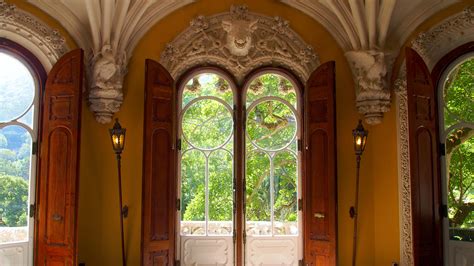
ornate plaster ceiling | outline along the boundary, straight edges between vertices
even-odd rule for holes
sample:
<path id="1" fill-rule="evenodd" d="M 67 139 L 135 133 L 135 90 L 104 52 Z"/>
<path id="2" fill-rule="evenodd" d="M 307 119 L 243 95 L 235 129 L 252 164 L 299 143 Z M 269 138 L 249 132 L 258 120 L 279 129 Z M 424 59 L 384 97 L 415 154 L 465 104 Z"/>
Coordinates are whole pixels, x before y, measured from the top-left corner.
<path id="1" fill-rule="evenodd" d="M 358 24 L 364 24 L 368 27 L 372 21 L 375 31 L 383 34 L 378 38 L 385 47 L 378 47 L 388 50 L 397 50 L 406 40 L 411 33 L 425 20 L 434 14 L 450 5 L 460 1 L 461 0 L 368 0 L 364 1 L 358 0 L 279 0 L 282 2 L 302 11 L 323 25 L 334 37 L 345 51 L 357 48 L 357 38 L 364 34 L 364 31 L 357 27 Z M 357 5 L 364 5 L 366 9 L 359 12 L 355 11 Z M 371 16 L 371 10 L 376 11 L 376 16 Z M 393 11 L 388 11 L 393 8 Z M 350 24 L 346 26 L 343 24 Z"/>

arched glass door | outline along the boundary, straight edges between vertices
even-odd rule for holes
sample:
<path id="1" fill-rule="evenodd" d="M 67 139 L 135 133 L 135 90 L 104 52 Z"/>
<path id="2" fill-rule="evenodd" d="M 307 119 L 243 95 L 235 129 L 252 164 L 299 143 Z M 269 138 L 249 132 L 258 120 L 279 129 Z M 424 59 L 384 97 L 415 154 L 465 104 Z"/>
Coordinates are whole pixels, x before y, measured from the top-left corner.
<path id="1" fill-rule="evenodd" d="M 298 142 L 300 138 L 300 116 L 298 110 L 298 93 L 295 85 L 286 77 L 280 74 L 272 73 L 263 73 L 253 78 L 246 89 L 245 100 L 246 104 L 245 149 L 246 170 L 245 175 L 245 261 L 246 265 L 297 265 L 301 251 L 301 214 L 298 210 L 298 201 L 301 192 L 300 188 Z"/>
<path id="2" fill-rule="evenodd" d="M 297 265 L 302 256 L 302 214 L 298 207 L 301 193 L 300 166 L 300 155 L 298 148 L 301 132 L 299 92 L 294 81 L 284 74 L 277 72 L 261 72 L 251 78 L 244 89 L 238 89 L 225 75 L 206 70 L 195 73 L 185 80 L 180 90 L 179 125 L 179 143 L 178 168 L 180 172 L 178 193 L 180 201 L 178 247 L 178 259 L 182 265 L 235 265 L 237 257 L 247 265 Z M 243 202 L 236 202 L 238 192 L 243 194 Z M 244 158 L 245 164 L 240 166 L 238 158 Z M 237 235 L 243 235 L 243 241 L 237 241 Z M 237 110 L 237 103 L 242 103 L 243 107 Z M 236 125 L 238 111 L 241 118 Z M 246 217 L 241 221 L 236 217 Z"/>
<path id="3" fill-rule="evenodd" d="M 181 91 L 181 109 L 179 115 L 179 123 L 180 149 L 178 165 L 180 170 L 180 237 L 179 252 L 183 265 L 233 265 L 234 261 L 234 166 L 234 92 L 230 82 L 220 75 L 212 72 L 202 72 L 194 75 L 187 81 Z"/>
<path id="4" fill-rule="evenodd" d="M 444 223 L 445 231 L 444 239 L 448 265 L 472 265 L 474 261 L 474 54 L 469 54 L 453 62 L 444 75 L 444 81 L 439 85 L 443 86 L 438 90 L 441 144 L 442 142 L 444 148 L 442 160 L 443 190 L 443 200 L 447 205 L 448 217 Z"/>
<path id="5" fill-rule="evenodd" d="M 32 261 L 34 232 L 34 220 L 30 206 L 35 203 L 36 151 L 34 147 L 37 141 L 37 119 L 39 107 L 39 100 L 38 81 L 33 77 L 27 64 L 10 54 L 0 51 L 0 178 L 0 265 L 30 265 Z"/>

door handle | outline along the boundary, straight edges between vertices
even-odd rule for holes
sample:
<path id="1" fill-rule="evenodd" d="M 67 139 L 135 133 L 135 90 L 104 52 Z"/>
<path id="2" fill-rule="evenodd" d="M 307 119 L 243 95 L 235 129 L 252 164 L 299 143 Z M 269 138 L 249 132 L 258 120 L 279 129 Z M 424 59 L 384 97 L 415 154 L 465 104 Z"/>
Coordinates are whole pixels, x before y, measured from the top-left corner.
<path id="1" fill-rule="evenodd" d="M 325 218 L 325 214 L 320 212 L 316 212 L 318 213 L 314 213 L 314 218 L 320 219 L 324 219 Z"/>
<path id="2" fill-rule="evenodd" d="M 62 216 L 56 213 L 56 214 L 53 215 L 52 218 L 54 221 L 60 221 L 64 218 Z"/>

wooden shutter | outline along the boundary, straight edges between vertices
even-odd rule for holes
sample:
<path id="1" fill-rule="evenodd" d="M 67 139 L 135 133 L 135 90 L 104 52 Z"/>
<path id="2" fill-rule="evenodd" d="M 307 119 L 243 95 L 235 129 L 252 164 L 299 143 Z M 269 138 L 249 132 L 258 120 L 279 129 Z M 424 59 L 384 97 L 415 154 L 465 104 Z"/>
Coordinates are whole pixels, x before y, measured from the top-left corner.
<path id="1" fill-rule="evenodd" d="M 176 147 L 176 137 L 175 100 L 176 96 L 173 79 L 165 68 L 153 60 L 147 59 L 145 74 L 145 101 L 143 173 L 142 226 L 142 265 L 174 265 L 176 198 L 176 158 L 177 154 Z"/>
<path id="2" fill-rule="evenodd" d="M 77 255 L 77 223 L 79 172 L 80 132 L 82 97 L 83 67 L 83 51 L 79 49 L 68 53 L 58 60 L 48 75 L 43 100 L 41 121 L 39 171 L 38 183 L 36 233 L 37 248 L 36 257 L 36 265 L 76 265 Z"/>
<path id="3" fill-rule="evenodd" d="M 437 114 L 436 106 L 437 100 L 430 73 L 423 60 L 413 49 L 406 48 L 407 85 L 409 130 L 410 170 L 411 177 L 413 240 L 415 265 L 442 265 L 442 232 L 440 212 L 440 187 L 438 145 Z"/>
<path id="4" fill-rule="evenodd" d="M 336 265 L 336 241 L 337 211 L 336 201 L 337 197 L 336 178 L 336 160 L 335 101 L 335 63 L 331 61 L 322 65 L 312 73 L 307 83 L 305 94 L 305 109 L 304 170 L 304 193 L 303 197 L 304 215 L 304 261 L 306 265 Z"/>

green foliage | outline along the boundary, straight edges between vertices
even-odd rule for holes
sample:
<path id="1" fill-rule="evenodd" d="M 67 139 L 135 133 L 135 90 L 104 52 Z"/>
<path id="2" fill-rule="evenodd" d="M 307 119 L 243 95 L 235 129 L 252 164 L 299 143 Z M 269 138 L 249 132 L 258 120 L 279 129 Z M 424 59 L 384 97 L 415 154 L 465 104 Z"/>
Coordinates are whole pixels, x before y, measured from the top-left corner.
<path id="1" fill-rule="evenodd" d="M 233 221 L 233 138 L 222 148 L 218 148 L 232 135 L 233 127 L 232 113 L 221 103 L 213 99 L 200 100 L 189 107 L 183 117 L 182 128 L 184 137 L 182 146 L 183 152 L 181 160 L 181 213 L 183 221 L 205 221 L 206 203 L 206 163 L 208 172 L 208 209 L 210 221 Z M 293 153 L 296 149 L 296 140 L 293 138 L 296 130 L 296 119 L 290 108 L 279 101 L 268 100 L 258 104 L 248 116 L 247 132 L 250 139 L 247 138 L 246 157 L 246 216 L 248 221 L 270 221 L 272 213 L 271 208 L 270 178 L 273 173 L 274 203 L 273 217 L 277 221 L 297 221 L 297 160 Z M 214 74 L 203 74 L 188 81 L 183 94 L 183 108 L 192 100 L 202 96 L 218 97 L 233 107 L 233 95 L 227 83 Z M 247 104 L 266 96 L 275 96 L 287 101 L 296 108 L 296 93 L 290 82 L 280 76 L 272 74 L 264 74 L 254 81 L 259 87 L 249 86 Z M 252 144 L 251 139 L 261 147 L 270 151 L 257 150 Z M 200 151 L 191 147 L 210 149 Z M 277 153 L 270 150 L 283 149 Z M 274 170 L 270 170 L 271 160 Z"/>
<path id="2" fill-rule="evenodd" d="M 27 225 L 27 213 L 28 205 L 27 207 L 28 197 L 28 184 L 25 180 L 20 177 L 5 175 L 0 174 L 0 223 L 10 227 L 25 226 Z"/>
<path id="3" fill-rule="evenodd" d="M 445 106 L 444 110 L 445 120 L 445 128 L 446 128 L 460 121 L 464 121 L 474 123 L 474 58 L 466 61 L 454 69 L 450 74 L 446 82 L 446 85 L 444 91 L 444 102 Z"/>

